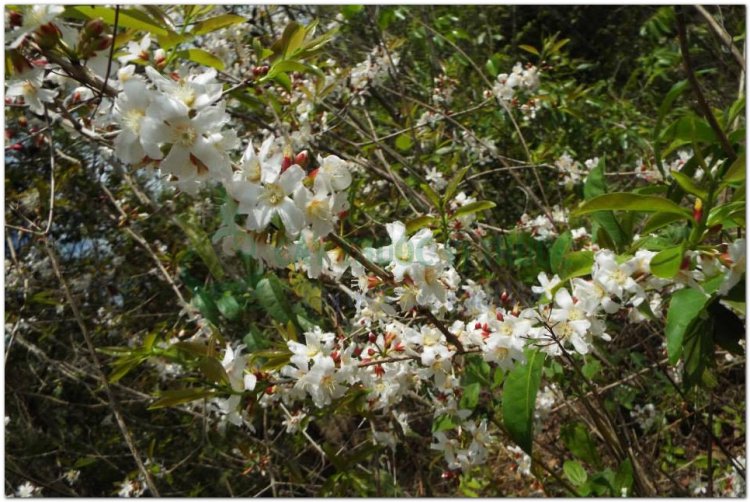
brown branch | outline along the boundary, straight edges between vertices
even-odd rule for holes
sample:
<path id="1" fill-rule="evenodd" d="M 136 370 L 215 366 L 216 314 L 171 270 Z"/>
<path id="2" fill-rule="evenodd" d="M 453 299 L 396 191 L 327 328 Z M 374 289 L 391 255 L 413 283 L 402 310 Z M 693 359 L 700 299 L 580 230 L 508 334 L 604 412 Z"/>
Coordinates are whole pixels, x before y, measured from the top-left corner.
<path id="1" fill-rule="evenodd" d="M 703 93 L 695 75 L 689 53 L 689 49 L 686 28 L 684 6 L 677 6 L 677 22 L 679 42 L 683 59 L 683 64 L 692 90 L 697 99 L 699 111 L 708 122 L 718 138 L 722 148 L 731 161 L 736 160 L 737 156 L 726 135 L 718 123 Z"/>
<path id="2" fill-rule="evenodd" d="M 731 52 L 744 72 L 746 70 L 746 64 L 745 59 L 737 47 L 733 43 L 731 35 L 721 26 L 716 21 L 710 13 L 701 5 L 695 5 L 696 9 L 707 22 L 712 31 L 718 36 L 726 47 L 730 49 Z"/>
<path id="3" fill-rule="evenodd" d="M 93 341 L 66 281 L 61 272 L 56 254 L 48 237 L 44 235 L 43 242 L 55 274 L 61 285 L 66 298 L 83 335 L 98 377 L 108 397 L 111 410 L 120 429 L 124 439 L 152 495 L 156 497 L 160 496 L 149 471 L 146 468 L 131 435 L 107 378 L 100 364 Z"/>

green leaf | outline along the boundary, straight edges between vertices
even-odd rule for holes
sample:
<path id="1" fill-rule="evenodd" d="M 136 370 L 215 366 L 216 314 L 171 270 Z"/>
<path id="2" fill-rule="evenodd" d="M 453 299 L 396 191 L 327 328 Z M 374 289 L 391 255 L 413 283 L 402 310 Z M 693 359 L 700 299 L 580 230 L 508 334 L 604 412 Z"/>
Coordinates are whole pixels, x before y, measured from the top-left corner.
<path id="1" fill-rule="evenodd" d="M 684 288 L 674 293 L 671 300 L 667 314 L 665 330 L 665 334 L 667 341 L 667 350 L 670 364 L 675 365 L 679 359 L 682 352 L 684 336 L 688 329 L 699 316 L 707 304 L 708 298 L 703 292 L 690 288 Z"/>
<path id="2" fill-rule="evenodd" d="M 482 211 L 492 209 L 497 205 L 491 201 L 477 201 L 472 203 L 467 204 L 458 208 L 454 214 L 452 219 Z"/>
<path id="3" fill-rule="evenodd" d="M 294 72 L 306 73 L 310 71 L 310 67 L 304 64 L 297 61 L 289 60 L 283 60 L 277 62 L 272 65 L 266 77 L 269 79 L 274 77 L 281 73 Z"/>
<path id="4" fill-rule="evenodd" d="M 424 183 L 420 183 L 420 187 L 425 194 L 428 198 L 433 204 L 437 209 L 441 208 L 441 200 L 438 194 L 428 184 Z"/>
<path id="5" fill-rule="evenodd" d="M 721 186 L 725 186 L 731 183 L 735 183 L 743 181 L 746 179 L 746 156 L 744 152 L 731 164 L 721 181 Z"/>
<path id="6" fill-rule="evenodd" d="M 121 359 L 114 365 L 113 370 L 110 374 L 108 379 L 110 383 L 116 383 L 141 363 L 145 359 L 141 356 L 136 356 L 134 357 L 128 357 L 124 359 Z"/>
<path id="7" fill-rule="evenodd" d="M 700 319 L 691 326 L 685 335 L 683 355 L 684 361 L 684 382 L 687 386 L 700 385 L 709 388 L 714 388 L 717 384 L 716 378 L 709 369 L 714 363 L 714 351 L 712 335 L 713 329 L 713 319 Z"/>
<path id="8" fill-rule="evenodd" d="M 458 171 L 451 179 L 446 187 L 445 192 L 443 196 L 443 201 L 448 202 L 453 196 L 456 192 L 459 185 L 470 168 L 472 166 L 466 166 Z"/>
<path id="9" fill-rule="evenodd" d="M 523 44 L 522 44 L 518 46 L 518 48 L 537 56 L 541 56 L 538 50 L 534 47 L 529 45 Z"/>
<path id="10" fill-rule="evenodd" d="M 452 420 L 450 415 L 441 415 L 433 420 L 432 427 L 432 432 L 434 433 L 453 429 L 457 426 Z"/>
<path id="11" fill-rule="evenodd" d="M 343 16 L 347 19 L 351 19 L 352 18 L 364 10 L 364 5 L 345 5 L 341 7 L 341 12 Z"/>
<path id="12" fill-rule="evenodd" d="M 677 183 L 684 191 L 693 195 L 703 200 L 708 200 L 708 193 L 703 189 L 696 185 L 695 181 L 690 177 L 683 173 L 679 171 L 672 171 L 671 173 L 673 177 Z"/>
<path id="13" fill-rule="evenodd" d="M 575 277 L 578 277 L 590 274 L 594 263 L 594 255 L 592 251 L 585 250 L 568 253 L 564 257 L 560 269 L 559 274 L 563 282 Z"/>
<path id="14" fill-rule="evenodd" d="M 630 496 L 633 482 L 633 471 L 630 459 L 628 458 L 621 463 L 614 478 L 614 483 L 615 495 L 619 496 L 623 488 L 627 490 L 626 494 Z"/>
<path id="15" fill-rule="evenodd" d="M 201 35 L 215 31 L 232 25 L 241 23 L 246 21 L 245 17 L 232 14 L 224 14 L 205 20 L 201 21 L 195 24 L 191 30 L 191 34 L 196 35 Z"/>
<path id="16" fill-rule="evenodd" d="M 216 359 L 212 357 L 203 357 L 199 362 L 198 366 L 201 371 L 208 380 L 214 383 L 228 385 L 229 383 L 229 378 L 222 364 Z"/>
<path id="17" fill-rule="evenodd" d="M 403 151 L 407 151 L 412 147 L 413 143 L 411 136 L 405 133 L 398 136 L 395 141 L 395 145 L 399 150 Z"/>
<path id="18" fill-rule="evenodd" d="M 428 215 L 424 215 L 410 220 L 405 223 L 407 235 L 412 234 L 422 228 L 430 226 L 434 224 L 439 220 L 433 216 Z"/>
<path id="19" fill-rule="evenodd" d="M 177 53 L 179 57 L 187 59 L 202 65 L 214 68 L 221 71 L 225 66 L 222 60 L 205 50 L 196 48 L 185 49 Z"/>
<path id="20" fill-rule="evenodd" d="M 172 32 L 166 29 L 143 12 L 136 9 L 120 9 L 118 16 L 118 27 L 132 28 L 146 31 L 155 35 L 166 36 Z M 102 6 L 86 6 L 79 5 L 66 7 L 66 13 L 77 13 L 83 16 L 87 19 L 101 18 L 107 25 L 114 26 L 115 16 L 115 9 Z"/>
<path id="21" fill-rule="evenodd" d="M 220 313 L 226 318 L 230 320 L 233 320 L 237 318 L 240 312 L 241 308 L 235 297 L 227 290 L 220 298 L 215 301 L 217 307 Z"/>
<path id="22" fill-rule="evenodd" d="M 575 486 L 581 486 L 587 481 L 588 477 L 586 470 L 576 461 L 568 460 L 564 462 L 563 469 L 565 475 L 571 482 Z"/>
<path id="23" fill-rule="evenodd" d="M 259 281 L 255 289 L 255 293 L 257 298 L 268 314 L 269 314 L 276 320 L 285 324 L 291 320 L 291 313 L 287 299 L 285 297 L 282 286 L 279 279 L 274 275 L 270 275 Z"/>
<path id="24" fill-rule="evenodd" d="M 563 264 L 564 256 L 570 249 L 572 245 L 572 235 L 570 231 L 566 231 L 557 238 L 551 247 L 549 252 L 550 266 L 553 273 L 559 273 Z"/>
<path id="25" fill-rule="evenodd" d="M 540 350 L 530 349 L 526 351 L 527 363 L 519 364 L 508 373 L 504 383 L 502 401 L 503 421 L 512 439 L 526 452 L 531 454 L 533 439 L 533 417 L 537 392 L 541 381 L 542 369 L 544 361 L 544 355 Z"/>
<path id="26" fill-rule="evenodd" d="M 199 356 L 206 356 L 209 352 L 209 346 L 205 343 L 194 341 L 179 341 L 171 346 L 181 351 L 192 355 Z"/>
<path id="27" fill-rule="evenodd" d="M 662 227 L 684 219 L 682 215 L 671 213 L 667 213 L 657 212 L 649 217 L 649 218 L 644 225 L 641 234 L 646 235 Z"/>
<path id="28" fill-rule="evenodd" d="M 605 165 L 604 159 L 600 159 L 597 165 L 590 172 L 586 178 L 583 188 L 584 200 L 588 200 L 600 195 L 607 193 L 604 173 Z"/>
<path id="29" fill-rule="evenodd" d="M 585 425 L 579 422 L 571 424 L 565 424 L 561 429 L 561 437 L 566 447 L 578 458 L 592 465 L 599 467 L 601 466 L 601 459 L 594 443 L 591 438 Z"/>
<path id="30" fill-rule="evenodd" d="M 683 245 L 666 248 L 655 255 L 650 262 L 650 269 L 652 274 L 658 277 L 670 279 L 675 276 L 679 271 L 682 263 L 683 251 Z"/>
<path id="31" fill-rule="evenodd" d="M 165 391 L 161 393 L 159 398 L 147 408 L 150 410 L 174 406 L 204 398 L 211 397 L 214 393 L 213 389 L 201 388 L 190 388 L 184 389 Z"/>
<path id="32" fill-rule="evenodd" d="M 689 113 L 675 121 L 664 133 L 666 137 L 686 142 L 697 142 L 711 144 L 716 142 L 716 136 L 710 125 L 702 118 L 692 113 Z"/>
<path id="33" fill-rule="evenodd" d="M 480 383 L 472 383 L 467 385 L 463 389 L 463 394 L 460 401 L 460 409 L 474 410 L 478 404 L 481 387 Z"/>
<path id="34" fill-rule="evenodd" d="M 578 216 L 599 211 L 615 210 L 645 212 L 663 212 L 681 215 L 685 218 L 692 218 L 691 213 L 686 209 L 665 198 L 656 196 L 635 194 L 627 192 L 615 192 L 598 196 L 581 204 L 577 209 L 572 212 L 572 216 Z"/>
<path id="35" fill-rule="evenodd" d="M 210 239 L 202 227 L 194 222 L 193 219 L 185 215 L 179 215 L 174 218 L 174 220 L 187 236 L 193 249 L 196 251 L 206 265 L 212 275 L 218 280 L 222 280 L 225 276 L 223 268 L 219 259 L 213 247 Z"/>

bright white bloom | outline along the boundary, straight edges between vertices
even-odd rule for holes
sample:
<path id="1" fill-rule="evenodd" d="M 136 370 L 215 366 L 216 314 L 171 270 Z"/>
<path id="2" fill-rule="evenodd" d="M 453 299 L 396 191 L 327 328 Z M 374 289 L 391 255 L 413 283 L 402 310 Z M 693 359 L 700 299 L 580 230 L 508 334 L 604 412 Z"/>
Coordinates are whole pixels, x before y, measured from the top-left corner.
<path id="1" fill-rule="evenodd" d="M 351 175 L 349 167 L 349 163 L 334 155 L 329 156 L 317 159 L 320 165 L 315 174 L 314 187 L 317 193 L 319 191 L 335 192 L 344 190 L 350 186 L 351 182 Z"/>
<path id="2" fill-rule="evenodd" d="M 540 286 L 532 286 L 532 291 L 536 294 L 544 294 L 547 299 L 551 300 L 553 296 L 552 295 L 552 290 L 562 282 L 560 278 L 556 273 L 550 280 L 544 272 L 540 272 L 537 278 L 539 282 Z"/>
<path id="3" fill-rule="evenodd" d="M 214 82 L 217 74 L 216 70 L 210 69 L 203 73 L 195 75 L 181 76 L 177 81 L 167 78 L 160 74 L 157 70 L 150 66 L 146 66 L 145 70 L 147 75 L 160 91 L 166 95 L 180 102 L 190 109 L 198 111 L 214 103 L 220 99 L 222 92 L 222 84 Z"/>
<path id="4" fill-rule="evenodd" d="M 144 82 L 136 79 L 128 79 L 123 84 L 123 89 L 118 96 L 115 102 L 115 111 L 114 115 L 120 124 L 121 128 L 120 134 L 114 139 L 115 151 L 118 158 L 127 163 L 134 164 L 142 161 L 146 154 L 141 142 L 141 127 L 148 108 L 151 102 L 152 92 L 148 90 Z"/>
<path id="5" fill-rule="evenodd" d="M 159 166 L 163 173 L 175 176 L 182 182 L 205 179 L 211 174 L 218 179 L 226 178 L 229 168 L 229 159 L 220 154 L 212 144 L 217 141 L 215 134 L 228 119 L 223 103 L 219 106 L 203 109 L 191 117 L 187 106 L 179 100 L 164 96 L 153 100 L 149 106 L 140 128 L 141 144 L 149 157 L 157 160 L 162 159 Z M 160 145 L 171 145 L 168 154 L 164 158 Z"/>
<path id="6" fill-rule="evenodd" d="M 332 399 L 337 399 L 341 397 L 346 393 L 347 387 L 343 385 L 346 381 L 345 376 L 337 372 L 334 361 L 331 357 L 320 357 L 314 364 L 306 374 L 300 378 L 295 386 L 300 388 L 308 393 L 317 407 L 321 408 L 332 403 Z"/>
<path id="7" fill-rule="evenodd" d="M 613 295 L 623 300 L 630 300 L 629 295 L 635 295 L 631 302 L 637 306 L 643 299 L 643 290 L 631 276 L 636 272 L 638 265 L 638 261 L 634 260 L 630 260 L 618 265 L 615 254 L 610 250 L 603 250 L 596 253 L 594 266 L 592 272 L 592 278 L 600 283 L 608 294 Z"/>
<path id="8" fill-rule="evenodd" d="M 44 107 L 43 103 L 53 103 L 58 91 L 42 88 L 44 77 L 44 67 L 35 67 L 17 75 L 8 82 L 8 87 L 6 91 L 6 97 L 23 97 L 25 103 L 34 114 L 44 114 Z"/>
<path id="9" fill-rule="evenodd" d="M 10 44 L 10 48 L 16 48 L 20 46 L 27 34 L 36 30 L 36 29 L 53 21 L 56 17 L 64 12 L 64 7 L 59 5 L 43 4 L 35 4 L 21 7 L 22 17 L 22 24 L 20 28 L 11 33 L 18 37 Z"/>
<path id="10" fill-rule="evenodd" d="M 388 267 L 393 274 L 396 281 L 402 281 L 405 274 L 413 276 L 417 265 L 434 266 L 440 261 L 433 244 L 432 233 L 430 229 L 422 229 L 410 238 L 406 240 L 406 228 L 403 223 L 396 221 L 385 225 L 391 240 L 391 245 L 377 249 L 378 261 L 382 263 L 389 263 Z"/>
<path id="11" fill-rule="evenodd" d="M 727 252 L 730 269 L 726 274 L 723 282 L 718 292 L 723 295 L 727 293 L 745 276 L 746 264 L 746 242 L 744 238 L 735 240 L 729 247 Z"/>
<path id="12" fill-rule="evenodd" d="M 282 173 L 280 165 L 264 164 L 262 171 L 262 177 L 263 185 L 255 206 L 251 214 L 253 218 L 252 222 L 255 226 L 254 230 L 261 230 L 266 228 L 275 214 L 279 216 L 288 235 L 297 235 L 305 223 L 304 214 L 295 204 L 290 196 L 300 185 L 306 174 L 299 165 L 293 165 Z"/>
<path id="13" fill-rule="evenodd" d="M 41 488 L 27 481 L 23 484 L 17 487 L 15 495 L 22 498 L 27 498 L 41 495 Z"/>

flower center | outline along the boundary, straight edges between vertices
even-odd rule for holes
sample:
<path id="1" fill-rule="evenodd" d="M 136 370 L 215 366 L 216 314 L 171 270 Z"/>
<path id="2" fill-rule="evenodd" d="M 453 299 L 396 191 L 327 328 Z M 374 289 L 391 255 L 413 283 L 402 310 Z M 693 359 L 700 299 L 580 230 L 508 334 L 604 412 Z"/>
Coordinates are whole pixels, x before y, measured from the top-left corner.
<path id="1" fill-rule="evenodd" d="M 628 279 L 628 275 L 624 273 L 621 269 L 617 269 L 617 270 L 613 272 L 612 277 L 615 282 L 619 285 L 623 285 L 626 281 Z"/>
<path id="2" fill-rule="evenodd" d="M 313 199 L 307 204 L 306 211 L 309 217 L 313 219 L 323 220 L 327 219 L 327 213 L 328 205 L 325 200 L 317 199 Z"/>
<path id="3" fill-rule="evenodd" d="M 179 85 L 174 94 L 177 98 L 183 102 L 186 106 L 191 107 L 195 101 L 195 92 L 189 85 L 185 84 Z"/>
<path id="4" fill-rule="evenodd" d="M 280 204 L 285 198 L 285 194 L 283 188 L 277 184 L 273 183 L 266 186 L 266 191 L 265 195 L 267 200 L 270 205 L 275 206 Z"/>
<path id="5" fill-rule="evenodd" d="M 247 181 L 254 183 L 258 183 L 261 178 L 261 166 L 259 161 L 257 158 L 252 160 L 250 164 L 246 169 L 247 176 L 246 177 Z"/>
<path id="6" fill-rule="evenodd" d="M 400 241 L 402 242 L 396 243 L 394 247 L 396 258 L 402 261 L 406 262 L 410 262 L 412 257 L 412 251 L 411 247 L 409 243 L 404 241 Z"/>
<path id="7" fill-rule="evenodd" d="M 131 131 L 135 134 L 138 135 L 140 131 L 141 123 L 142 119 L 145 115 L 144 110 L 140 109 L 131 109 L 126 112 L 123 116 L 123 123 L 126 128 Z"/>
<path id="8" fill-rule="evenodd" d="M 182 123 L 184 124 L 179 124 L 174 127 L 175 144 L 176 143 L 184 147 L 190 147 L 194 144 L 197 137 L 197 133 L 193 127 L 188 123 Z"/>

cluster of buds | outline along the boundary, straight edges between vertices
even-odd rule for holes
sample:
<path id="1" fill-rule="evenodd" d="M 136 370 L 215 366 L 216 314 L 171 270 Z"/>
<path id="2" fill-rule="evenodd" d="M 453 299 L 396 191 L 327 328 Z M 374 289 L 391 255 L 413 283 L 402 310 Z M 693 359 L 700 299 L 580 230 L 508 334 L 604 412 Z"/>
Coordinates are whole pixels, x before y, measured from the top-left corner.
<path id="1" fill-rule="evenodd" d="M 113 43 L 113 39 L 112 35 L 105 34 L 105 24 L 101 18 L 97 18 L 88 21 L 84 26 L 80 33 L 77 51 L 81 58 L 87 59 L 93 56 L 98 51 L 106 50 Z"/>

